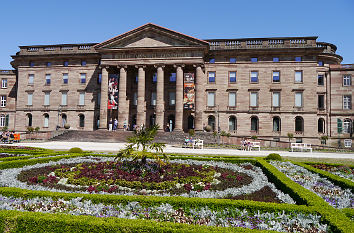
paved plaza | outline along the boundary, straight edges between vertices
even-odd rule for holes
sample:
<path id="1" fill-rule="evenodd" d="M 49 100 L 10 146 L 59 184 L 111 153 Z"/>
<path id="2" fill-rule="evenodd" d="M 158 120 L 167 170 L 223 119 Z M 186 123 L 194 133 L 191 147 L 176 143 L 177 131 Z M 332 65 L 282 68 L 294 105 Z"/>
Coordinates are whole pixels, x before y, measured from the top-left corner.
<path id="1" fill-rule="evenodd" d="M 165 152 L 168 153 L 195 154 L 219 155 L 240 156 L 266 156 L 271 153 L 277 153 L 285 157 L 301 157 L 324 158 L 353 159 L 354 159 L 354 153 L 343 153 L 321 152 L 300 152 L 278 151 L 245 151 L 234 149 L 207 148 L 203 149 L 196 149 L 176 147 L 170 145 L 166 145 Z M 48 149 L 63 150 L 67 150 L 73 147 L 79 147 L 84 150 L 91 151 L 99 151 L 116 152 L 125 147 L 126 143 L 110 143 L 88 142 L 57 142 L 33 142 L 19 143 L 14 145 L 21 146 L 27 146 L 43 148 Z"/>

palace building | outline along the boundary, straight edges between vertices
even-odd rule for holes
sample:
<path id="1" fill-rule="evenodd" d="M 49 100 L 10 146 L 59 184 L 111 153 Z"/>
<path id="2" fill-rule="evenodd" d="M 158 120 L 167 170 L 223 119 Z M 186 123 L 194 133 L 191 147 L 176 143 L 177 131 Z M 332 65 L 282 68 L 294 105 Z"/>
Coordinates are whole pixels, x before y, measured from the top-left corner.
<path id="1" fill-rule="evenodd" d="M 119 128 L 158 124 L 160 128 L 188 132 L 189 128 L 200 132 L 208 125 L 215 131 L 224 131 L 240 137 L 254 135 L 272 140 L 287 139 L 287 134 L 292 133 L 298 142 L 303 141 L 318 144 L 320 136 L 327 136 L 333 139 L 351 137 L 354 114 L 352 106 L 354 65 L 341 65 L 342 57 L 336 53 L 336 46 L 330 43 L 318 42 L 316 37 L 249 38 L 241 39 L 199 39 L 153 24 L 149 23 L 101 43 L 20 46 L 20 51 L 13 55 L 11 64 L 15 70 L 0 70 L 1 88 L 0 128 L 6 126 L 11 130 L 26 131 L 28 126 L 39 127 L 41 131 L 53 131 L 67 123 L 72 129 L 90 131 L 100 129 L 107 130 L 111 122 L 117 119 Z"/>

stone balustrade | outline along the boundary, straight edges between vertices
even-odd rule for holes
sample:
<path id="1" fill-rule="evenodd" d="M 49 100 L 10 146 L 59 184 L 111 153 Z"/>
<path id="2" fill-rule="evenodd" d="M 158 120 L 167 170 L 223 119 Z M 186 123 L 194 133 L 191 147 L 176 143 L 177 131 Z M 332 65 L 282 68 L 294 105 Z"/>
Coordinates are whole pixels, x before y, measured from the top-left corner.
<path id="1" fill-rule="evenodd" d="M 20 55 L 40 55 L 51 54 L 82 53 L 97 53 L 95 49 L 92 47 L 96 44 L 93 43 L 91 44 L 80 44 L 60 45 L 49 45 L 29 46 L 20 46 Z"/>

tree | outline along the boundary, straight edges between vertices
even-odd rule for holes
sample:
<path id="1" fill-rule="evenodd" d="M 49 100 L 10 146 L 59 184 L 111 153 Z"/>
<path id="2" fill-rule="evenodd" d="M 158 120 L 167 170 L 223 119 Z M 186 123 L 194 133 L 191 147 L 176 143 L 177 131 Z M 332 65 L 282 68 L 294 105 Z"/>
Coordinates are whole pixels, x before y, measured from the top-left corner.
<path id="1" fill-rule="evenodd" d="M 287 135 L 289 142 L 289 146 L 290 148 L 290 143 L 292 138 L 294 137 L 292 133 L 287 133 Z"/>
<path id="2" fill-rule="evenodd" d="M 117 155 L 116 159 L 129 158 L 133 158 L 134 161 L 140 160 L 141 164 L 144 165 L 146 164 L 146 160 L 148 156 L 152 157 L 153 159 L 157 160 L 158 163 L 162 164 L 163 162 L 159 156 L 158 153 L 162 154 L 164 159 L 167 160 L 168 156 L 162 152 L 164 151 L 165 145 L 164 143 L 158 143 L 153 141 L 157 133 L 158 128 L 157 124 L 149 128 L 145 128 L 134 130 L 133 136 L 127 138 L 129 144 L 127 145 L 125 149 L 120 150 Z M 150 152 L 155 150 L 155 153 Z"/>

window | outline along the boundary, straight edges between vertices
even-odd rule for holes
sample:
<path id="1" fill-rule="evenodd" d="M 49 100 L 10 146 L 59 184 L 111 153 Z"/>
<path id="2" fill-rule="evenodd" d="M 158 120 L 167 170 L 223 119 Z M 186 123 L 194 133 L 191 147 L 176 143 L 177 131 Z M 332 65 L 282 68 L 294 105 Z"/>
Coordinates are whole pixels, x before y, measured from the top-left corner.
<path id="1" fill-rule="evenodd" d="M 323 86 L 324 84 L 324 75 L 318 75 L 318 84 L 319 86 Z"/>
<path id="2" fill-rule="evenodd" d="M 151 104 L 152 106 L 156 106 L 156 100 L 157 96 L 156 92 L 152 92 L 151 95 Z"/>
<path id="3" fill-rule="evenodd" d="M 133 97 L 133 105 L 137 106 L 137 92 L 134 92 Z"/>
<path id="4" fill-rule="evenodd" d="M 230 63 L 236 63 L 236 58 L 230 58 L 229 62 L 230 60 Z"/>
<path id="5" fill-rule="evenodd" d="M 273 57 L 273 62 L 279 62 L 279 58 L 277 57 Z"/>
<path id="6" fill-rule="evenodd" d="M 324 100 L 325 98 L 324 97 L 326 96 L 322 95 L 318 95 L 318 109 L 324 109 L 325 108 L 324 104 Z"/>
<path id="7" fill-rule="evenodd" d="M 61 105 L 66 106 L 67 104 L 67 92 L 62 92 L 62 98 Z"/>
<path id="8" fill-rule="evenodd" d="M 29 64 L 30 67 L 34 67 L 35 65 L 36 64 L 32 61 L 30 61 Z"/>
<path id="9" fill-rule="evenodd" d="M 81 66 L 86 66 L 87 62 L 84 60 L 81 61 Z"/>
<path id="10" fill-rule="evenodd" d="M 214 130 L 215 132 L 215 117 L 211 115 L 209 116 L 208 117 L 208 125 L 211 126 L 213 132 Z"/>
<path id="11" fill-rule="evenodd" d="M 153 83 L 156 83 L 157 81 L 157 73 L 153 73 L 152 80 Z"/>
<path id="12" fill-rule="evenodd" d="M 175 105 L 176 101 L 176 93 L 174 92 L 169 92 L 169 105 L 171 106 Z"/>
<path id="13" fill-rule="evenodd" d="M 229 131 L 236 131 L 237 127 L 236 121 L 236 117 L 234 116 L 230 116 L 229 119 Z"/>
<path id="14" fill-rule="evenodd" d="M 51 81 L 51 74 L 46 74 L 46 83 L 44 84 L 49 85 L 50 85 Z"/>
<path id="15" fill-rule="evenodd" d="M 344 95 L 343 98 L 343 109 L 351 109 L 351 95 Z"/>
<path id="16" fill-rule="evenodd" d="M 303 100 L 302 96 L 303 98 L 303 93 L 301 92 L 296 92 L 295 95 L 295 107 L 303 107 Z"/>
<path id="17" fill-rule="evenodd" d="M 49 115 L 48 114 L 44 114 L 44 126 L 42 127 L 47 128 L 49 127 Z"/>
<path id="18" fill-rule="evenodd" d="M 272 106 L 275 107 L 280 107 L 280 92 L 273 92 L 272 95 Z"/>
<path id="19" fill-rule="evenodd" d="M 6 107 L 7 97 L 8 96 L 2 95 L 1 97 L 1 101 L 0 106 L 2 107 Z"/>
<path id="20" fill-rule="evenodd" d="M 280 82 L 280 72 L 278 71 L 273 71 L 273 82 L 278 83 Z"/>
<path id="21" fill-rule="evenodd" d="M 8 79 L 2 79 L 1 82 L 1 87 L 3 88 L 7 88 L 8 85 L 7 80 Z"/>
<path id="22" fill-rule="evenodd" d="M 138 83 L 138 78 L 139 80 L 138 74 L 136 74 L 135 81 L 135 83 Z M 157 75 L 156 77 L 156 81 L 155 82 L 157 81 Z"/>
<path id="23" fill-rule="evenodd" d="M 170 78 L 169 76 L 169 81 L 172 82 L 176 82 L 176 73 L 171 73 Z"/>
<path id="24" fill-rule="evenodd" d="M 81 73 L 80 76 L 80 83 L 82 84 L 86 83 L 86 73 Z"/>
<path id="25" fill-rule="evenodd" d="M 28 113 L 29 114 L 26 114 L 27 121 L 26 122 L 26 126 L 30 126 L 31 128 L 32 124 L 32 114 Z"/>
<path id="26" fill-rule="evenodd" d="M 98 75 L 98 81 L 97 79 L 98 84 L 101 84 L 102 80 L 102 75 L 100 72 Z"/>
<path id="27" fill-rule="evenodd" d="M 258 83 L 258 71 L 252 71 L 251 74 L 251 83 Z"/>
<path id="28" fill-rule="evenodd" d="M 251 92 L 250 95 L 250 106 L 253 107 L 258 107 L 258 92 Z"/>
<path id="29" fill-rule="evenodd" d="M 350 133 L 352 129 L 351 128 L 351 120 L 349 119 L 344 119 L 343 124 L 343 133 Z"/>
<path id="30" fill-rule="evenodd" d="M 303 142 L 302 138 L 296 138 L 295 141 L 296 139 L 296 143 L 302 143 Z"/>
<path id="31" fill-rule="evenodd" d="M 338 118 L 337 121 L 337 132 L 338 134 L 342 133 L 343 125 L 342 124 L 342 120 Z"/>
<path id="32" fill-rule="evenodd" d="M 63 84 L 68 84 L 68 73 L 63 73 Z"/>
<path id="33" fill-rule="evenodd" d="M 50 92 L 45 92 L 44 95 L 44 105 L 46 106 L 50 105 Z"/>
<path id="34" fill-rule="evenodd" d="M 255 131 L 258 132 L 258 126 L 259 122 L 258 121 L 258 117 L 254 116 L 252 116 L 251 119 L 251 131 Z"/>
<path id="35" fill-rule="evenodd" d="M 63 64 L 63 66 L 67 67 L 69 64 L 69 62 L 68 61 L 64 61 Z"/>
<path id="36" fill-rule="evenodd" d="M 1 115 L 0 118 L 0 127 L 4 127 L 5 125 L 6 120 L 6 116 L 5 115 Z"/>
<path id="37" fill-rule="evenodd" d="M 252 59 L 251 57 L 251 62 L 258 62 L 258 58 L 254 57 Z"/>
<path id="38" fill-rule="evenodd" d="M 301 62 L 302 61 L 302 57 L 295 57 L 295 61 L 297 62 Z"/>
<path id="39" fill-rule="evenodd" d="M 79 127 L 83 128 L 85 125 L 85 116 L 82 114 L 80 114 L 79 117 Z"/>
<path id="40" fill-rule="evenodd" d="M 85 92 L 80 92 L 79 95 L 79 105 L 83 106 L 84 104 L 85 106 Z"/>
<path id="41" fill-rule="evenodd" d="M 229 82 L 232 83 L 236 83 L 236 72 L 229 72 Z"/>
<path id="42" fill-rule="evenodd" d="M 298 83 L 302 83 L 303 82 L 302 71 L 295 71 L 295 82 Z"/>
<path id="43" fill-rule="evenodd" d="M 325 120 L 323 118 L 319 118 L 318 121 L 318 133 L 325 133 Z"/>
<path id="44" fill-rule="evenodd" d="M 280 124 L 281 122 L 279 117 L 277 116 L 275 117 L 273 117 L 273 131 L 276 132 L 280 132 L 281 130 L 281 124 Z"/>
<path id="45" fill-rule="evenodd" d="M 215 105 L 215 92 L 208 92 L 208 98 L 207 103 L 208 107 L 214 107 Z"/>
<path id="46" fill-rule="evenodd" d="M 295 119 L 295 131 L 298 132 L 303 132 L 304 126 L 303 118 L 299 116 L 298 115 Z"/>
<path id="47" fill-rule="evenodd" d="M 28 97 L 27 100 L 28 98 L 27 104 L 28 106 L 32 106 L 33 102 L 32 99 L 33 101 L 33 93 L 28 93 Z"/>
<path id="48" fill-rule="evenodd" d="M 52 63 L 51 62 L 47 62 L 46 65 L 47 67 L 51 67 Z"/>
<path id="49" fill-rule="evenodd" d="M 343 78 L 343 86 L 351 86 L 351 75 L 344 75 Z"/>
<path id="50" fill-rule="evenodd" d="M 216 76 L 215 72 L 208 72 L 208 82 L 211 83 L 215 83 L 215 76 Z"/>
<path id="51" fill-rule="evenodd" d="M 229 92 L 229 101 L 228 106 L 231 107 L 236 107 L 236 92 Z"/>
<path id="52" fill-rule="evenodd" d="M 318 66 L 324 66 L 324 65 L 323 61 L 318 61 Z"/>
<path id="53" fill-rule="evenodd" d="M 29 74 L 28 79 L 28 84 L 33 84 L 34 82 L 34 74 Z"/>
<path id="54" fill-rule="evenodd" d="M 209 61 L 209 63 L 215 63 L 215 58 L 211 58 Z"/>

